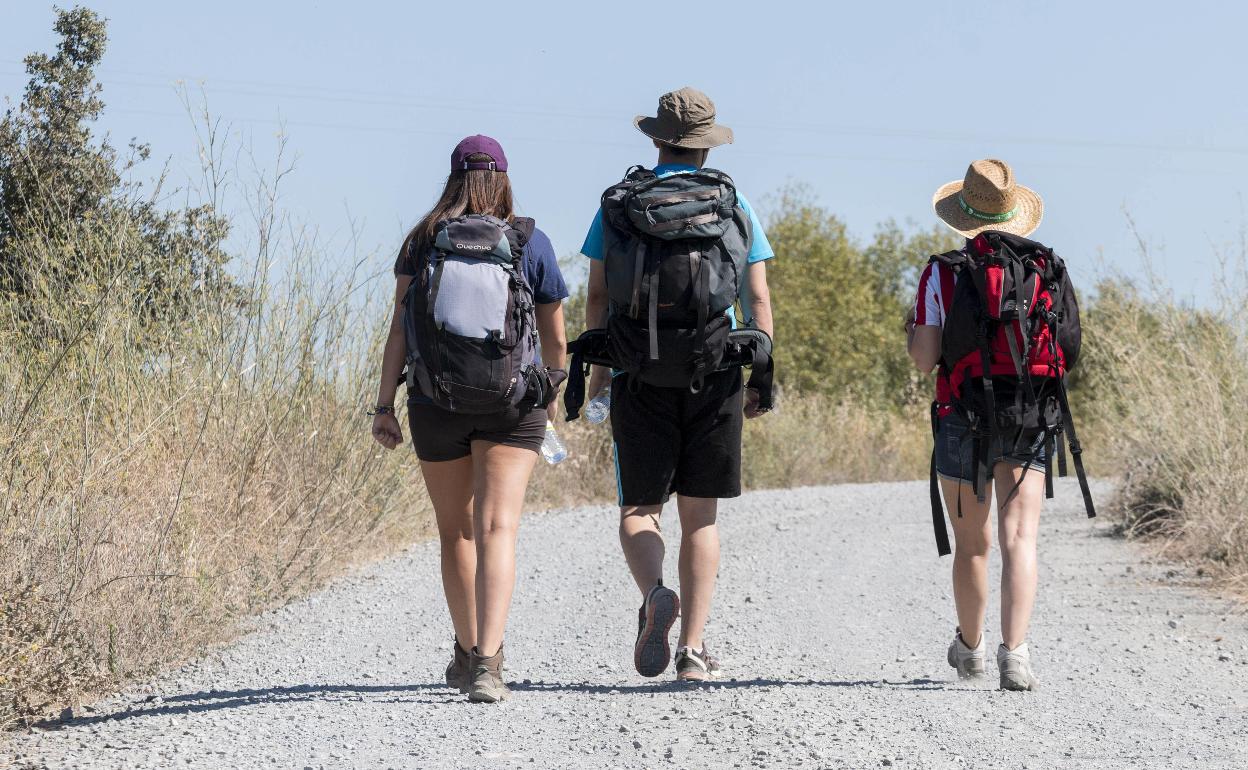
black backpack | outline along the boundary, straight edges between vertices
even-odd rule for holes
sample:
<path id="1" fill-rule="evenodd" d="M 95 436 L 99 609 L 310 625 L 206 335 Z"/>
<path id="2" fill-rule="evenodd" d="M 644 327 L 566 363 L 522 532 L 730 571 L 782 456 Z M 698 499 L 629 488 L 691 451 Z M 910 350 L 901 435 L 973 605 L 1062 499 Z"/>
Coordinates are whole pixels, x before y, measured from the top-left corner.
<path id="1" fill-rule="evenodd" d="M 418 390 L 440 407 L 458 413 L 483 414 L 500 412 L 518 404 L 527 396 L 543 406 L 548 400 L 549 379 L 533 363 L 538 342 L 534 298 L 522 269 L 523 252 L 534 229 L 533 219 L 516 218 L 511 224 L 490 216 L 470 215 L 439 223 L 433 248 L 428 255 L 417 255 L 417 271 L 402 303 L 407 356 L 406 379 L 410 392 Z"/>
<path id="2" fill-rule="evenodd" d="M 1096 515 L 1082 460 L 1082 452 L 1067 399 L 1066 375 L 1077 363 L 1082 341 L 1079 311 L 1075 292 L 1063 260 L 1043 244 L 1008 233 L 988 231 L 969 241 L 965 249 L 934 256 L 929 261 L 943 265 L 958 275 L 942 331 L 940 373 L 948 381 L 953 408 L 970 423 L 976 466 L 973 487 L 979 501 L 985 501 L 990 482 L 989 453 L 998 436 L 1017 451 L 1025 439 L 1043 434 L 1041 446 L 1046 449 L 1046 496 L 1052 498 L 1052 462 L 1056 453 L 1060 476 L 1067 474 L 1063 437 L 1069 445 L 1089 518 Z M 938 551 L 943 555 L 950 553 L 933 455 L 930 488 Z M 937 404 L 932 405 L 933 433 L 938 429 Z"/>
<path id="3" fill-rule="evenodd" d="M 752 234 L 751 222 L 737 201 L 735 186 L 727 174 L 710 169 L 659 177 L 652 171 L 635 166 L 621 182 L 604 191 L 601 201 L 604 229 L 604 267 L 610 305 L 607 329 L 611 356 L 619 368 L 646 384 L 665 387 L 687 387 L 697 392 L 704 377 L 722 365 L 731 323 L 726 313 L 734 304 L 745 275 Z"/>

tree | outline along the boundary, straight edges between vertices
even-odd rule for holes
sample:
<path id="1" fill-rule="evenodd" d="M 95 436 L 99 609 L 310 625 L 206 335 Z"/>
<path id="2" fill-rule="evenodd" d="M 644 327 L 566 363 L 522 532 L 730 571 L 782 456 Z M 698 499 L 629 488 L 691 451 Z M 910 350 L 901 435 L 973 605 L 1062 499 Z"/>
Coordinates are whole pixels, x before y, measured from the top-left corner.
<path id="1" fill-rule="evenodd" d="M 961 240 L 934 229 L 908 234 L 892 221 L 884 224 L 865 248 L 850 237 L 843 221 L 812 202 L 801 188 L 784 191 L 767 231 L 778 258 L 768 267 L 776 329 L 776 375 L 786 387 L 799 391 L 844 395 L 857 394 L 875 403 L 909 403 L 923 385 L 906 356 L 901 331 L 905 309 L 912 300 L 918 271 L 930 254 L 958 246 Z"/>
<path id="2" fill-rule="evenodd" d="M 64 304 L 89 305 L 103 293 L 127 298 L 136 312 L 140 332 L 166 325 L 196 295 L 228 291 L 232 285 L 223 268 L 228 258 L 221 245 L 228 232 L 227 223 L 208 206 L 164 210 L 160 181 L 145 195 L 139 183 L 125 180 L 124 174 L 149 157 L 149 147 L 132 141 L 128 157 L 122 161 L 106 136 L 98 138 L 92 128 L 105 107 L 94 75 L 107 47 L 106 22 L 90 9 L 80 8 L 58 11 L 54 29 L 61 38 L 53 55 L 34 53 L 24 59 L 29 81 L 20 104 L 6 111 L 0 123 L 0 299 L 10 307 L 9 316 L 33 339 L 65 337 L 64 322 L 79 314 L 56 312 Z"/>

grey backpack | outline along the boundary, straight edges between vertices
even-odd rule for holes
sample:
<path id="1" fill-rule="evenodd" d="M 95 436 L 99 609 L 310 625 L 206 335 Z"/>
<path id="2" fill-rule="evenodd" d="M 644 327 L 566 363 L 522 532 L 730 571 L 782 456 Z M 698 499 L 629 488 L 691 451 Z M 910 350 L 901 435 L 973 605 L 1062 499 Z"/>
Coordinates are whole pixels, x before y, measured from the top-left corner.
<path id="1" fill-rule="evenodd" d="M 735 187 L 729 175 L 710 169 L 661 176 L 638 166 L 602 195 L 605 275 L 610 304 L 607 332 L 612 355 L 618 366 L 647 385 L 700 389 L 703 377 L 721 366 L 731 323 L 726 313 L 736 301 L 750 251 L 752 228 L 748 217 L 738 203 Z"/>
<path id="2" fill-rule="evenodd" d="M 528 395 L 544 406 L 543 379 L 534 362 L 538 341 L 533 293 L 522 272 L 523 253 L 534 227 L 533 219 L 517 219 L 512 224 L 490 216 L 470 215 L 439 223 L 432 251 L 417 262 L 417 272 L 405 296 L 403 317 L 407 352 L 407 383 L 448 411 L 477 414 L 496 413 L 517 405 Z"/>

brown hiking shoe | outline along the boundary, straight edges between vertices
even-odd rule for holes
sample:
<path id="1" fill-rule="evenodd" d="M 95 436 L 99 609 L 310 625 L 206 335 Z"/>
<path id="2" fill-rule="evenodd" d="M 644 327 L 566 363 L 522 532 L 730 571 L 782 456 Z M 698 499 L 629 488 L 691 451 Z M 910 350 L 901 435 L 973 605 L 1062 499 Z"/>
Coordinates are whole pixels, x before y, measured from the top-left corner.
<path id="1" fill-rule="evenodd" d="M 456 689 L 461 693 L 467 693 L 469 689 L 469 682 L 470 654 L 462 648 L 456 637 L 453 644 L 454 649 L 452 662 L 447 666 L 445 673 L 446 682 L 449 687 Z"/>
<path id="2" fill-rule="evenodd" d="M 507 699 L 511 693 L 502 679 L 504 659 L 502 646 L 493 656 L 482 657 L 475 646 L 470 653 L 468 693 L 469 700 L 473 702 L 494 703 Z"/>

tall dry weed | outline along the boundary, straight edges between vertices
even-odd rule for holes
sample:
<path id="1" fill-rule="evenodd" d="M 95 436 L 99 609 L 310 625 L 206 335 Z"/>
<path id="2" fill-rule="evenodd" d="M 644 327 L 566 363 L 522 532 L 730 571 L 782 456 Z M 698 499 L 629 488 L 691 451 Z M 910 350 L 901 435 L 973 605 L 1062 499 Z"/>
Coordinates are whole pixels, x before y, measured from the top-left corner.
<path id="1" fill-rule="evenodd" d="M 1162 281 L 1152 278 L 1140 287 L 1120 278 L 1102 281 L 1099 295 L 1085 323 L 1089 355 L 1079 386 L 1081 403 L 1088 414 L 1096 450 L 1105 453 L 1104 467 L 1123 478 L 1115 504 L 1125 533 L 1155 538 L 1168 556 L 1197 559 L 1211 565 L 1224 578 L 1242 583 L 1248 578 L 1248 318 L 1244 305 L 1248 292 L 1248 272 L 1242 255 L 1219 258 L 1224 271 L 1213 306 L 1197 307 L 1177 301 Z"/>
<path id="2" fill-rule="evenodd" d="M 199 292 L 172 305 L 178 313 L 154 325 L 135 293 L 139 277 L 96 255 L 133 253 L 145 244 L 123 220 L 111 227 L 66 221 L 63 230 L 82 234 L 72 250 L 59 241 L 27 236 L 20 245 L 28 262 L 49 268 L 31 276 L 65 274 L 56 261 L 77 260 L 73 272 L 84 277 L 79 286 L 41 285 L 0 308 L 0 326 L 9 336 L 0 354 L 0 725 L 172 661 L 229 634 L 233 620 L 300 594 L 360 559 L 416 538 L 427 528 L 424 492 L 408 455 L 382 452 L 368 437 L 363 408 L 372 399 L 392 288 L 357 261 L 338 271 L 313 238 L 281 215 L 272 174 L 251 189 L 252 252 L 233 263 L 235 282 L 228 292 Z M 59 333 L 44 338 L 32 335 L 30 319 Z"/>

